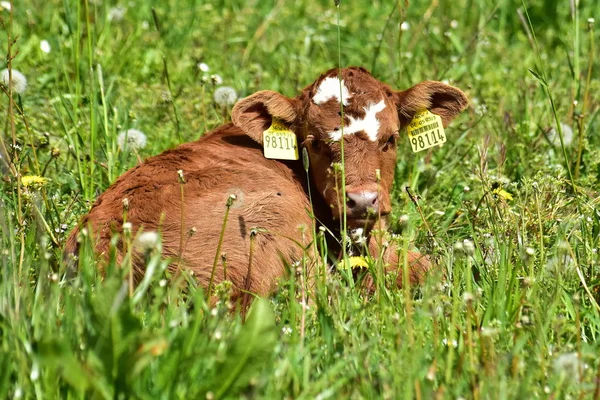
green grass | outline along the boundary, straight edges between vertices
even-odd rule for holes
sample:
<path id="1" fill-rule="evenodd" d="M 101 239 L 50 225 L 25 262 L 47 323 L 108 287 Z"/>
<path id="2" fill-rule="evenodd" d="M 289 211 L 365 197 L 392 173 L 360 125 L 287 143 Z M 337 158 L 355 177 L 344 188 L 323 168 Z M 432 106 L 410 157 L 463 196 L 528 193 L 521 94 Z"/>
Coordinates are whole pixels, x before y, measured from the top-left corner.
<path id="1" fill-rule="evenodd" d="M 587 18 L 600 18 L 594 2 L 581 2 L 573 11 L 567 2 L 543 0 L 520 2 L 480 0 L 420 2 L 341 1 L 339 37 L 334 2 L 187 1 L 19 1 L 13 5 L 13 16 L 0 5 L 2 58 L 0 70 L 12 56 L 12 67 L 28 77 L 28 89 L 10 104 L 7 87 L 0 92 L 0 133 L 13 167 L 0 164 L 3 178 L 0 182 L 0 398 L 449 398 L 600 398 L 600 272 L 598 251 L 600 227 L 600 105 L 596 30 Z M 339 64 L 363 66 L 396 88 L 406 88 L 425 79 L 446 80 L 466 91 L 473 105 L 447 129 L 448 144 L 429 152 L 413 154 L 405 136 L 399 146 L 392 226 L 402 247 L 412 243 L 438 257 L 438 273 L 424 287 L 405 292 L 387 284 L 370 297 L 335 273 L 319 284 L 315 302 L 303 307 L 304 280 L 293 275 L 270 300 L 256 301 L 247 319 L 228 311 L 226 284 L 216 287 L 223 301 L 211 307 L 186 273 L 187 290 L 169 282 L 157 251 L 148 255 L 148 264 L 157 271 L 148 285 L 142 285 L 129 297 L 126 270 L 113 265 L 100 277 L 89 249 L 83 250 L 80 274 L 68 281 L 61 251 L 69 231 L 111 181 L 144 158 L 197 137 L 229 118 L 213 101 L 211 74 L 217 74 L 242 97 L 261 89 L 274 89 L 291 97 L 326 70 Z M 116 134 L 131 127 L 146 132 L 149 144 L 138 152 L 120 151 Z M 14 176 L 43 175 L 48 183 L 24 187 Z M 558 121 L 572 127 L 572 141 L 553 132 Z M 422 217 L 405 192 L 406 185 L 419 194 Z M 513 196 L 512 201 L 492 193 L 498 185 Z M 427 238 L 425 220 L 433 232 L 437 246 L 432 248 Z M 51 53 L 40 51 L 40 40 L 49 41 Z M 196 67 L 200 61 L 211 67 L 207 74 Z M 122 19 L 114 10 L 123 6 Z"/>

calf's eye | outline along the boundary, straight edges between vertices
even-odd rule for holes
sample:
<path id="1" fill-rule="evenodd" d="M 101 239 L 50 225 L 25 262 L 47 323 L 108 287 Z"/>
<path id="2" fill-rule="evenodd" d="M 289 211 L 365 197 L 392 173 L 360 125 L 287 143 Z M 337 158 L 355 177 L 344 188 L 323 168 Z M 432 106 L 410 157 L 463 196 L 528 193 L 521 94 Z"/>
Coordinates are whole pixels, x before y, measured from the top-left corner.
<path id="1" fill-rule="evenodd" d="M 398 135 L 396 132 L 395 134 L 391 135 L 386 142 L 383 147 L 383 151 L 387 151 L 387 150 L 395 148 Z"/>

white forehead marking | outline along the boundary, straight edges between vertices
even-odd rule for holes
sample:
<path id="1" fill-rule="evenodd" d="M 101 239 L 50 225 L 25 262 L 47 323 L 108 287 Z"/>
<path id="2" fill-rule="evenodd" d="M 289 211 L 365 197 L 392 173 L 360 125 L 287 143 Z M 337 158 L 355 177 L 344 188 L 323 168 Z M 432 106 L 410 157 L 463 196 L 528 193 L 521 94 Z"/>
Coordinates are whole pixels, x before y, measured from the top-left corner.
<path id="1" fill-rule="evenodd" d="M 338 77 L 326 77 L 320 84 L 315 95 L 314 95 L 312 100 L 315 104 L 319 105 L 327 101 L 331 98 L 336 98 L 338 102 L 341 102 L 345 107 L 349 104 L 348 100 L 350 96 L 348 88 L 345 85 L 343 80 L 340 81 Z"/>
<path id="2" fill-rule="evenodd" d="M 365 117 L 362 119 L 357 119 L 349 115 L 350 123 L 343 128 L 343 134 L 346 135 L 354 134 L 363 130 L 371 141 L 376 141 L 378 138 L 378 132 L 380 125 L 380 121 L 376 118 L 376 114 L 383 110 L 386 106 L 384 100 L 382 100 L 376 104 L 371 103 L 366 107 L 364 107 L 365 113 Z M 342 129 L 330 132 L 328 134 L 331 139 L 338 142 L 341 139 Z"/>

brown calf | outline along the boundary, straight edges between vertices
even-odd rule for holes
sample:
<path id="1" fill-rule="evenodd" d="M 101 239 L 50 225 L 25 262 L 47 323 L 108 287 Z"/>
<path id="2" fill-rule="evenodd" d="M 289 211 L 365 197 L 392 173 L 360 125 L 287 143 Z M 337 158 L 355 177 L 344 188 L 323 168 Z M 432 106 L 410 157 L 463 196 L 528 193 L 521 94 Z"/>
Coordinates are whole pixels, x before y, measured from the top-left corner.
<path id="1" fill-rule="evenodd" d="M 245 288 L 262 296 L 272 291 L 277 280 L 285 274 L 284 263 L 300 259 L 303 251 L 298 243 L 310 244 L 312 220 L 308 212 L 311 208 L 308 192 L 310 185 L 314 212 L 318 222 L 338 234 L 343 208 L 340 168 L 335 166 L 342 161 L 342 139 L 344 150 L 347 227 L 353 230 L 363 229 L 372 255 L 379 255 L 378 243 L 368 235 L 381 215 L 385 217 L 391 210 L 390 190 L 394 179 L 397 142 L 400 130 L 409 123 L 416 112 L 428 110 L 440 116 L 445 126 L 466 107 L 467 99 L 460 90 L 439 82 L 425 81 L 405 91 L 395 91 L 374 78 L 361 67 L 327 71 L 293 99 L 272 91 L 260 91 L 238 102 L 232 112 L 233 123 L 219 127 L 195 142 L 187 143 L 149 159 L 123 174 L 97 201 L 68 239 L 67 252 L 75 255 L 80 228 L 89 226 L 95 234 L 97 252 L 107 254 L 111 237 L 123 229 L 123 200 L 128 199 L 127 221 L 131 223 L 134 234 L 140 228 L 162 232 L 163 254 L 194 272 L 201 285 L 208 287 L 227 200 L 233 194 L 236 198 L 231 208 L 221 250 L 226 255 L 227 277 L 233 284 L 236 296 Z M 307 149 L 310 162 L 310 180 L 304 171 L 302 159 L 289 161 L 267 159 L 263 154 L 263 132 L 271 126 L 273 119 L 277 119 L 296 135 L 299 145 Z M 411 280 L 416 281 L 430 267 L 426 257 L 410 253 Z M 251 274 L 247 283 L 252 228 L 261 228 L 254 240 Z M 396 250 L 390 247 L 385 255 L 392 268 L 398 268 Z M 143 264 L 138 257 L 134 263 L 137 279 L 143 274 Z M 214 276 L 215 284 L 224 280 L 223 268 L 219 265 Z M 184 185 L 178 179 L 178 170 L 183 171 Z M 185 246 L 179 245 L 184 234 Z"/>

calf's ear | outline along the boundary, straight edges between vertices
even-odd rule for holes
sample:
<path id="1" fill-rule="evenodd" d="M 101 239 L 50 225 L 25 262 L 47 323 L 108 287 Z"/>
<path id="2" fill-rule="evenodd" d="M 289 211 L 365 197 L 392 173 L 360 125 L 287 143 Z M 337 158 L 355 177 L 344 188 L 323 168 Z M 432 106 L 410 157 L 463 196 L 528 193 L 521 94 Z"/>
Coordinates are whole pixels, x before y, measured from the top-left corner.
<path id="1" fill-rule="evenodd" d="M 235 125 L 240 128 L 249 136 L 257 142 L 262 144 L 263 132 L 268 129 L 271 125 L 273 118 L 279 119 L 285 123 L 291 125 L 296 121 L 297 114 L 294 100 L 288 98 L 276 92 L 267 90 L 260 91 L 241 100 L 234 105 L 232 112 L 232 120 Z"/>
<path id="2" fill-rule="evenodd" d="M 425 110 L 429 111 L 440 116 L 445 128 L 468 104 L 468 100 L 465 94 L 459 89 L 437 81 L 424 81 L 407 90 L 403 91 L 395 92 L 395 99 L 398 110 L 401 126 L 405 126 L 411 122 L 415 113 Z"/>

